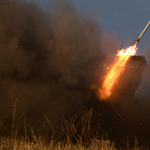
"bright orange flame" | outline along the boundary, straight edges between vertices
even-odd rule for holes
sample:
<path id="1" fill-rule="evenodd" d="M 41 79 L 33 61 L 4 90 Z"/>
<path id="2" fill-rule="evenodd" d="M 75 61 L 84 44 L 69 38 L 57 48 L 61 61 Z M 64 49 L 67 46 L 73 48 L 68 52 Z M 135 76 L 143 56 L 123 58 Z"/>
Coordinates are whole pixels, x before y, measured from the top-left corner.
<path id="1" fill-rule="evenodd" d="M 107 74 L 105 78 L 101 89 L 99 90 L 100 94 L 100 98 L 104 100 L 105 99 L 109 98 L 110 97 L 112 88 L 116 80 L 117 80 L 124 68 L 128 59 L 129 59 L 130 55 L 135 55 L 138 48 L 137 49 L 137 44 L 135 43 L 134 45 L 129 47 L 130 48 L 120 50 L 119 52 L 118 50 L 117 58 L 115 62 L 113 64 L 111 68 Z"/>

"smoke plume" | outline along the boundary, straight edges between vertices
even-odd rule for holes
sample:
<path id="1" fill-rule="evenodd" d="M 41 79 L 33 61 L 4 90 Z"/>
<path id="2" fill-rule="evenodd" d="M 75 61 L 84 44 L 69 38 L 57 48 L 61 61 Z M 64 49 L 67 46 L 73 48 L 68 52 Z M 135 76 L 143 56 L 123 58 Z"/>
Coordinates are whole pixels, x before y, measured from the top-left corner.
<path id="1" fill-rule="evenodd" d="M 46 122 L 45 115 L 48 118 L 56 133 L 60 128 L 61 122 L 63 115 L 68 116 L 77 113 L 86 106 L 90 105 L 97 104 L 97 89 L 100 88 L 108 67 L 113 61 L 115 57 L 115 54 L 119 48 L 119 36 L 113 31 L 102 31 L 100 28 L 99 20 L 93 19 L 94 17 L 83 14 L 69 1 L 55 1 L 47 13 L 46 13 L 36 4 L 17 0 L 13 1 L 9 0 L 0 0 L 0 121 L 5 123 L 8 120 L 13 121 L 14 105 L 16 102 L 16 111 L 15 113 L 16 121 L 20 118 L 21 114 L 26 114 L 28 124 L 35 130 L 44 127 L 43 122 Z M 147 114 L 149 113 L 149 79 L 148 75 L 150 71 L 147 69 L 144 74 L 142 83 L 139 88 L 134 100 L 128 100 L 129 103 L 115 109 L 109 105 L 105 104 L 104 107 L 108 113 L 104 119 L 105 121 L 104 126 L 111 130 L 112 137 L 130 131 L 137 134 L 139 137 L 144 139 L 142 135 L 149 137 L 150 133 L 148 131 L 150 122 Z M 124 119 L 124 121 L 120 118 L 116 110 L 121 114 Z M 147 93 L 141 93 L 146 86 Z"/>
<path id="2" fill-rule="evenodd" d="M 60 123 L 63 114 L 70 115 L 77 111 L 84 105 L 88 103 L 92 103 L 94 98 L 93 93 L 96 95 L 95 87 L 101 86 L 101 82 L 106 71 L 106 67 L 112 60 L 111 55 L 106 55 L 106 52 L 111 54 L 112 51 L 118 49 L 118 37 L 115 35 L 102 32 L 100 28 L 99 21 L 85 15 L 78 11 L 72 3 L 67 1 L 54 2 L 47 15 L 38 5 L 24 2 L 4 0 L 6 1 L 0 0 L 0 94 L 0 116 L 1 120 L 9 119 L 12 120 L 14 105 L 16 101 L 16 121 L 22 113 L 28 113 L 28 121 L 36 125 L 44 119 L 44 115 L 47 115 L 55 129 L 59 128 L 58 124 Z M 110 38 L 114 36 L 116 39 Z"/>

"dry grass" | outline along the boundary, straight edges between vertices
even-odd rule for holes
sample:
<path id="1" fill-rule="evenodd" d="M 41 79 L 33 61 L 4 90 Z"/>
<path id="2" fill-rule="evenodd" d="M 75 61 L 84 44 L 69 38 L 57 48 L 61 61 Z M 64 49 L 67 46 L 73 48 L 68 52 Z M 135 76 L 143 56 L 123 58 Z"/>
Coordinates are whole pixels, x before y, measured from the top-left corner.
<path id="1" fill-rule="evenodd" d="M 26 142 L 25 139 L 20 138 L 16 139 L 8 138 L 1 137 L 0 140 L 0 150 L 117 150 L 115 143 L 108 141 L 110 140 L 106 140 L 100 139 L 102 140 L 93 139 L 88 147 L 86 146 L 82 143 L 75 144 L 71 143 L 67 143 L 59 142 L 55 143 L 55 141 L 51 140 L 52 141 L 48 142 L 45 140 L 41 138 L 39 138 L 36 142 L 35 140 L 31 141 L 27 140 Z M 135 143 L 133 147 L 131 149 L 129 145 L 123 150 L 149 150 L 149 147 L 139 147 L 137 141 L 135 141 Z M 117 148 L 120 150 L 121 150 L 121 148 Z"/>
<path id="2" fill-rule="evenodd" d="M 51 149 L 56 150 L 101 150 L 99 149 L 106 150 L 115 150 L 114 144 L 109 141 L 104 141 L 94 140 L 89 147 L 86 147 L 80 143 L 76 144 L 72 144 L 72 143 L 65 144 L 60 142 L 56 143 L 53 142 L 55 141 L 52 141 L 48 143 L 41 139 L 37 140 L 37 142 L 33 141 L 30 142 L 29 140 L 27 143 L 27 141 L 19 139 L 20 140 L 9 138 L 1 138 L 0 141 L 0 150 L 53 150 Z"/>
<path id="3" fill-rule="evenodd" d="M 101 124 L 104 115 L 103 115 L 98 111 L 95 112 L 93 109 L 91 109 L 85 112 L 81 117 L 75 116 L 69 117 L 66 121 L 65 119 L 63 125 L 62 123 L 62 128 L 61 133 L 56 136 L 56 135 L 48 117 L 45 115 L 46 122 L 48 123 L 49 127 L 52 131 L 52 134 L 49 140 L 42 136 L 37 137 L 34 133 L 34 129 L 32 129 L 29 125 L 30 131 L 32 134 L 32 139 L 28 137 L 27 132 L 27 127 L 26 116 L 25 114 L 21 115 L 20 119 L 15 123 L 15 116 L 17 100 L 16 100 L 14 104 L 14 111 L 13 117 L 12 132 L 9 131 L 10 135 L 10 137 L 0 137 L 0 150 L 115 150 L 119 149 L 136 150 L 149 150 L 149 147 L 139 147 L 137 139 L 135 138 L 134 144 L 131 145 L 129 139 L 127 142 L 125 148 L 121 148 L 114 142 L 109 140 L 105 134 L 102 134 Z M 24 135 L 21 137 L 18 136 L 19 128 L 20 130 L 21 126 L 24 126 Z M 6 130 L 4 125 L 0 125 Z M 20 120 L 23 120 L 22 123 Z"/>

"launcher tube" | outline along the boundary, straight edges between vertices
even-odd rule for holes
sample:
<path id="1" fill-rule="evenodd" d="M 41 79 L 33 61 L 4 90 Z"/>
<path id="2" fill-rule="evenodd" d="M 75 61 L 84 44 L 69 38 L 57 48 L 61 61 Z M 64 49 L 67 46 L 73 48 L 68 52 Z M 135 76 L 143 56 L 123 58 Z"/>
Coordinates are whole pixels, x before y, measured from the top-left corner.
<path id="1" fill-rule="evenodd" d="M 146 25 L 144 29 L 141 33 L 136 41 L 137 44 L 138 42 L 139 44 L 140 40 L 150 25 L 150 20 L 147 25 Z"/>

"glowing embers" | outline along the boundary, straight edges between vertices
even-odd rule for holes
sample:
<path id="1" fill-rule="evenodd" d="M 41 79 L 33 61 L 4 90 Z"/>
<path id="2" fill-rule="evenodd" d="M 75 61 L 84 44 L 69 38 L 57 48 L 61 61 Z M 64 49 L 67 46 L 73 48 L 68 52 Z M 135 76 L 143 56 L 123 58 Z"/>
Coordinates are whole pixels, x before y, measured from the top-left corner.
<path id="1" fill-rule="evenodd" d="M 106 75 L 104 80 L 103 83 L 102 87 L 99 91 L 100 95 L 100 99 L 104 100 L 106 99 L 110 99 L 108 98 L 112 95 L 112 91 L 114 87 L 115 82 L 116 83 L 120 76 L 122 72 L 124 72 L 126 66 L 126 62 L 127 62 L 131 55 L 135 55 L 136 53 L 137 48 L 137 44 L 133 44 L 135 45 L 128 47 L 130 48 L 124 49 L 123 49 L 119 51 L 118 52 L 116 59 L 110 68 L 110 69 Z"/>

